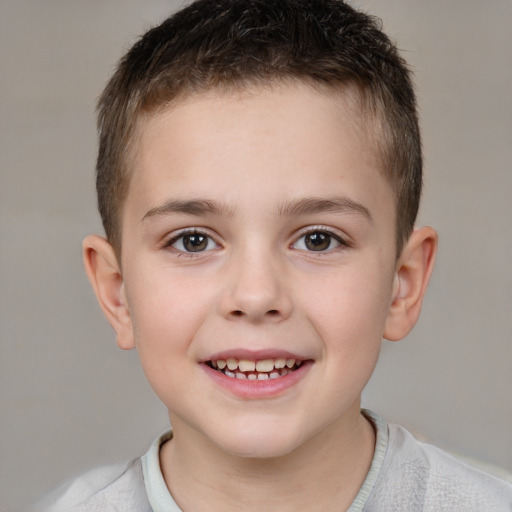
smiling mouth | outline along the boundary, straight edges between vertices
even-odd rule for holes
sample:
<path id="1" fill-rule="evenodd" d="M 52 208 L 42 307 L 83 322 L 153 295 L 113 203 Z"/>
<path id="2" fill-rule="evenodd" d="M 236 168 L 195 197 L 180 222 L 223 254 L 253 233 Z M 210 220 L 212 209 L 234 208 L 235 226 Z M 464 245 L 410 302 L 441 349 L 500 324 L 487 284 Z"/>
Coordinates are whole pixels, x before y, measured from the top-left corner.
<path id="1" fill-rule="evenodd" d="M 211 360 L 206 362 L 209 367 L 223 374 L 228 377 L 244 380 L 263 381 L 263 380 L 276 379 L 283 377 L 297 370 L 303 363 L 301 360 L 280 358 L 274 359 L 266 359 L 256 361 L 252 360 L 228 358 L 228 359 Z"/>

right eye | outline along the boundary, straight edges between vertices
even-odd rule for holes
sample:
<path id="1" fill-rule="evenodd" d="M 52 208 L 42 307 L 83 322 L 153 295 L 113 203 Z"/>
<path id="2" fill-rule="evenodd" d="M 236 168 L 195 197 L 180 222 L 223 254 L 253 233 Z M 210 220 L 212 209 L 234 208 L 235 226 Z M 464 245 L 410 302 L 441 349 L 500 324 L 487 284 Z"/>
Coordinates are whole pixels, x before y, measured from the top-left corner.
<path id="1" fill-rule="evenodd" d="M 189 233 L 183 233 L 170 240 L 166 245 L 167 247 L 171 247 L 181 252 L 190 253 L 202 252 L 218 248 L 217 243 L 209 236 L 200 232 L 191 232 Z"/>

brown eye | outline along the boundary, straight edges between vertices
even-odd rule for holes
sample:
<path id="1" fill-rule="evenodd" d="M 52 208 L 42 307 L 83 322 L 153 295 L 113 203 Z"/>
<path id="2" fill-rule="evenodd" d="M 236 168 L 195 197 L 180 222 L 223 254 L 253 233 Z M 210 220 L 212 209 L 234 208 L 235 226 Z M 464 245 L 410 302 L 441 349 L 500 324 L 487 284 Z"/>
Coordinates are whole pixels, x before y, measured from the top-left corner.
<path id="1" fill-rule="evenodd" d="M 320 252 L 332 250 L 344 244 L 342 240 L 337 236 L 327 231 L 312 231 L 301 236 L 293 245 L 293 248 L 307 251 Z"/>
<path id="2" fill-rule="evenodd" d="M 330 247 L 331 243 L 331 237 L 328 233 L 316 232 L 306 235 L 304 239 L 304 243 L 308 250 L 315 251 L 322 251 L 326 250 Z"/>
<path id="3" fill-rule="evenodd" d="M 192 235 L 187 235 L 183 237 L 183 245 L 185 249 L 190 252 L 197 252 L 202 251 L 206 249 L 208 244 L 208 237 L 200 234 L 190 234 Z"/>
<path id="4" fill-rule="evenodd" d="M 214 240 L 206 234 L 198 232 L 194 232 L 186 234 L 181 234 L 169 242 L 168 246 L 169 246 L 181 252 L 188 253 L 193 253 L 207 251 L 214 249 L 218 247 Z"/>

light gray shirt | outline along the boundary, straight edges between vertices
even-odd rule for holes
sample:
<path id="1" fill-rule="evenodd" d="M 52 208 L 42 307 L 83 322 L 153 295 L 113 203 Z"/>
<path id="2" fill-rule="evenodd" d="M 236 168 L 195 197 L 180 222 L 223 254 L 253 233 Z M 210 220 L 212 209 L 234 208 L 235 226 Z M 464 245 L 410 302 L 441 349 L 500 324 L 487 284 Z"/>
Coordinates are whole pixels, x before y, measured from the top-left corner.
<path id="1" fill-rule="evenodd" d="M 433 446 L 416 440 L 406 429 L 394 424 L 389 424 L 379 416 L 369 411 L 364 412 L 376 429 L 376 444 L 373 460 L 368 474 L 348 512 L 512 512 L 512 484 L 472 468 Z M 159 451 L 161 445 L 173 436 L 169 431 L 155 440 L 145 455 L 124 466 L 113 466 L 96 469 L 73 481 L 44 503 L 39 504 L 34 510 L 40 512 L 182 512 L 171 495 L 165 483 L 159 464 Z"/>

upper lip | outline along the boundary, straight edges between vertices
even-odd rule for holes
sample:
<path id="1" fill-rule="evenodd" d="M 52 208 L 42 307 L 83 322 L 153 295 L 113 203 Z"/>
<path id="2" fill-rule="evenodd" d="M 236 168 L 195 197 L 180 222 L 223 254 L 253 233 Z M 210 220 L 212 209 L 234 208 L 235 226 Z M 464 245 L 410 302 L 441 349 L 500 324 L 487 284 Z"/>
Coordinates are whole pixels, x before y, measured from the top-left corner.
<path id="1" fill-rule="evenodd" d="M 245 360 L 254 361 L 283 358 L 284 359 L 293 359 L 303 361 L 309 358 L 300 355 L 289 351 L 278 349 L 269 349 L 253 350 L 238 348 L 240 349 L 225 350 L 215 353 L 201 360 L 201 362 L 215 361 L 220 360 L 225 360 L 230 358 L 240 360 Z"/>

